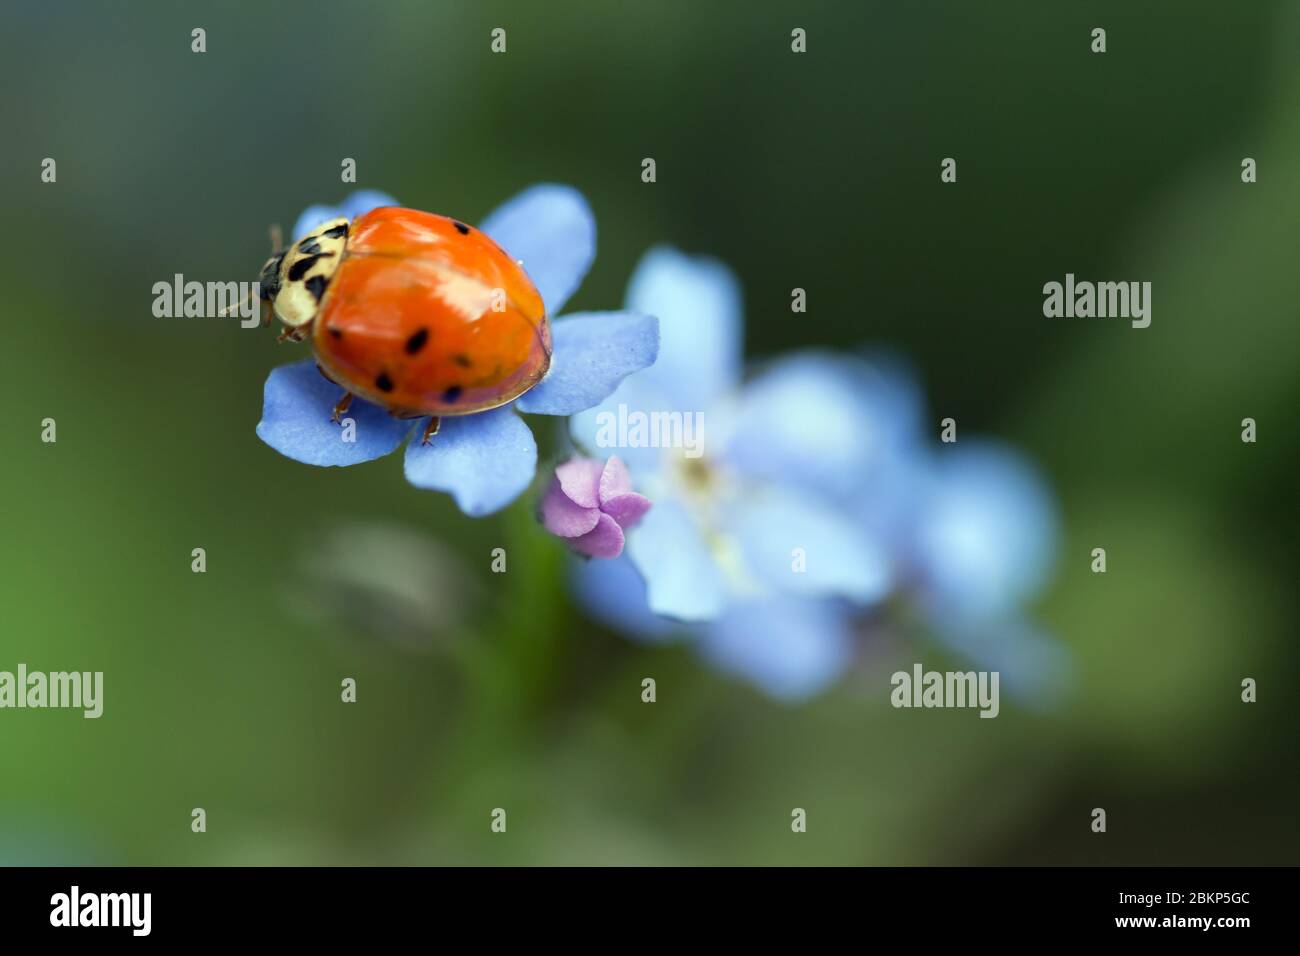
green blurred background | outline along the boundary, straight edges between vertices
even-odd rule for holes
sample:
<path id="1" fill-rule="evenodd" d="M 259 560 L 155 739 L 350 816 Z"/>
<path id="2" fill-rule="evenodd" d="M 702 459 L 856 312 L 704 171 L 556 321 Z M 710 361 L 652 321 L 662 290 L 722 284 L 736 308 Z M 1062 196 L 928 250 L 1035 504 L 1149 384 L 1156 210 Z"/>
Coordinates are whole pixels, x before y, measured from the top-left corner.
<path id="1" fill-rule="evenodd" d="M 1296 434 L 1300 220 L 1300 8 L 1282 3 L 496 3 L 9 3 L 0 40 L 0 189 L 7 226 L 0 241 L 4 353 L 0 668 L 104 670 L 106 715 L 94 722 L 67 711 L 0 711 L 0 861 L 124 863 L 1297 863 Z M 746 296 L 751 357 L 812 345 L 889 344 L 911 359 L 924 379 L 934 417 L 1014 440 L 1042 465 L 1059 494 L 1065 525 L 1059 577 L 1034 613 L 1076 656 L 1076 695 L 1053 712 L 894 711 L 887 704 L 889 671 L 941 653 L 920 641 L 876 649 L 832 692 L 803 707 L 783 706 L 706 669 L 687 648 L 643 649 L 588 622 L 566 596 L 562 548 L 536 531 L 527 499 L 491 520 L 465 519 L 446 498 L 407 486 L 397 457 L 350 469 L 315 470 L 280 457 L 253 436 L 267 370 L 305 353 L 229 321 L 152 317 L 155 281 L 256 279 L 272 220 L 289 226 L 305 205 L 342 199 L 342 158 L 356 158 L 359 184 L 471 222 L 534 181 L 571 182 L 590 198 L 600 229 L 598 261 L 572 308 L 615 308 L 637 257 L 659 241 L 721 257 L 738 271 Z M 1153 324 L 1042 318 L 1042 284 L 1065 275 L 1153 281 Z M 809 315 L 790 316 L 792 287 L 808 289 Z M 508 809 L 508 836 L 488 832 L 491 808 Z M 938 183 L 944 156 L 958 158 L 958 185 Z M 492 548 L 508 548 L 510 573 L 489 573 Z M 1089 551 L 1107 547 L 1109 573 L 1089 573 Z M 641 677 L 657 678 L 659 703 L 640 703 Z M 358 679 L 358 704 L 338 702 L 344 676 Z M 1089 53 L 1092 27 L 1108 29 L 1108 53 Z M 791 807 L 808 809 L 808 833 L 790 833 Z M 1243 416 L 1259 421 L 1258 444 L 1238 440 Z M 1242 157 L 1259 161 L 1259 183 L 1240 183 Z M 1109 833 L 1090 833 L 1090 810 L 1107 808 Z M 507 28 L 508 53 L 489 53 L 489 32 Z M 794 26 L 808 30 L 808 54 L 789 52 Z M 208 833 L 190 833 L 190 808 L 207 810 Z M 42 418 L 58 420 L 58 444 L 40 443 Z M 1245 676 L 1259 681 L 1259 703 L 1239 702 Z M 190 573 L 193 547 L 207 548 L 208 573 Z M 40 183 L 42 158 L 57 159 L 58 183 Z M 657 159 L 658 183 L 639 181 L 644 156 Z M 190 52 L 192 28 L 207 29 L 207 53 Z"/>

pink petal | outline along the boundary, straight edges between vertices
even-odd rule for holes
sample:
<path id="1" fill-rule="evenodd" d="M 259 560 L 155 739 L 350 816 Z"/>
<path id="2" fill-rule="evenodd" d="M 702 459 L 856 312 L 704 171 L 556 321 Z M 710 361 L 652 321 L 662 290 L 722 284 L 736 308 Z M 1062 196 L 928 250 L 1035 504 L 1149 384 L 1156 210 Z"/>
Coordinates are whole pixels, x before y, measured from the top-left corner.
<path id="1" fill-rule="evenodd" d="M 594 529 L 583 536 L 572 539 L 570 543 L 575 550 L 592 557 L 601 558 L 615 558 L 622 552 L 624 544 L 624 535 L 618 524 L 608 515 L 600 514 L 598 523 Z"/>
<path id="2" fill-rule="evenodd" d="M 644 496 L 634 492 L 630 492 L 605 500 L 602 505 L 602 511 L 614 519 L 622 529 L 627 529 L 635 525 L 652 506 L 652 502 Z"/>
<path id="3" fill-rule="evenodd" d="M 598 460 L 576 457 L 556 467 L 555 473 L 566 495 L 575 503 L 586 508 L 597 508 L 599 504 L 599 495 L 598 490 L 603 467 Z"/>
<path id="4" fill-rule="evenodd" d="M 575 538 L 588 533 L 595 528 L 600 517 L 600 512 L 595 508 L 585 508 L 575 503 L 563 490 L 557 477 L 551 483 L 541 502 L 540 511 L 543 524 L 548 531 L 560 537 Z"/>
<path id="5" fill-rule="evenodd" d="M 599 479 L 599 503 L 602 507 L 608 500 L 632 492 L 632 482 L 628 471 L 624 463 L 616 456 L 611 456 L 606 463 Z"/>

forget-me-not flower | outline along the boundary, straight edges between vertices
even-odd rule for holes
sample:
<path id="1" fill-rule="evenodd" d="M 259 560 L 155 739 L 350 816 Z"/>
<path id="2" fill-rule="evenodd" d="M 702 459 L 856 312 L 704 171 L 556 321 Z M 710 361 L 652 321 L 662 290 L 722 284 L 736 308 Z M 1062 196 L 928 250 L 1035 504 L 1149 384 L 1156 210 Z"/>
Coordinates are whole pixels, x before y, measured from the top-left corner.
<path id="1" fill-rule="evenodd" d="M 540 185 L 527 189 L 484 219 L 480 229 L 521 264 L 541 295 L 551 322 L 553 349 L 549 372 L 541 382 L 506 406 L 468 415 L 442 417 L 439 431 L 429 445 L 409 441 L 405 454 L 405 476 L 415 486 L 450 493 L 463 512 L 474 517 L 489 514 L 509 504 L 532 483 L 537 461 L 537 447 L 531 431 L 516 412 L 568 417 L 604 400 L 628 374 L 653 364 L 658 348 L 658 327 L 652 315 L 627 311 L 577 314 L 554 319 L 587 273 L 595 254 L 595 222 L 587 203 L 575 189 L 557 185 Z M 324 379 L 311 359 L 274 369 L 265 385 L 263 415 L 256 434 L 271 447 L 296 461 L 322 466 L 352 465 L 385 456 L 400 447 L 417 427 L 423 432 L 424 423 L 390 417 L 384 409 L 357 399 L 347 413 L 356 421 L 355 441 L 345 441 L 329 413 L 338 396 L 338 387 Z M 337 207 L 311 206 L 294 225 L 295 240 L 321 223 L 341 215 L 352 219 L 380 206 L 398 204 L 389 195 L 362 190 Z"/>
<path id="2" fill-rule="evenodd" d="M 831 355 L 799 355 L 774 364 L 772 374 L 801 369 L 811 373 L 816 387 L 770 418 L 762 379 L 743 386 L 741 297 L 733 274 L 718 262 L 659 247 L 645 255 L 631 281 L 625 306 L 632 311 L 653 309 L 661 324 L 661 348 L 656 365 L 626 379 L 606 401 L 570 419 L 574 442 L 593 452 L 605 444 L 614 421 L 697 423 L 704 440 L 691 447 L 665 447 L 660 433 L 616 445 L 638 490 L 655 504 L 628 536 L 625 557 L 585 564 L 575 571 L 578 592 L 593 614 L 634 635 L 651 639 L 686 630 L 708 660 L 753 680 L 774 696 L 796 699 L 818 691 L 837 676 L 851 657 L 850 608 L 877 602 L 891 587 L 887 556 L 849 510 L 833 502 L 833 491 L 849 488 L 876 453 L 876 427 L 850 400 L 856 386 L 848 369 Z"/>
<path id="3" fill-rule="evenodd" d="M 928 633 L 976 666 L 999 671 L 1006 687 L 1025 701 L 1043 700 L 1068 678 L 1068 659 L 1061 645 L 1029 620 L 1024 610 L 1050 580 L 1059 532 L 1055 501 L 1038 469 L 1015 447 L 980 436 L 963 435 L 956 443 L 937 443 L 915 375 L 896 356 L 874 355 L 869 358 L 839 357 L 832 364 L 817 356 L 794 357 L 778 363 L 747 386 L 752 397 L 739 430 L 768 435 L 755 466 L 782 471 L 803 484 L 825 490 L 886 553 L 898 602 L 913 609 Z M 812 415 L 822 415 L 824 424 L 810 433 L 801 426 Z M 860 622 L 857 630 L 869 640 L 876 622 Z M 818 436 L 839 433 L 840 443 L 823 441 Z M 843 456 L 856 455 L 851 466 Z"/>
<path id="4" fill-rule="evenodd" d="M 718 264 L 658 249 L 647 256 L 632 279 L 626 307 L 653 311 L 661 320 L 662 340 L 658 364 L 626 380 L 608 400 L 571 420 L 575 441 L 589 448 L 599 446 L 611 420 L 630 420 L 634 411 L 705 411 L 705 453 L 695 460 L 678 449 L 621 447 L 638 490 L 656 502 L 653 511 L 628 536 L 625 557 L 575 567 L 575 591 L 593 616 L 642 641 L 688 636 L 708 661 L 781 699 L 803 699 L 830 685 L 852 661 L 860 644 L 874 633 L 885 594 L 916 608 L 929 631 L 967 657 L 1003 671 L 1012 690 L 1030 691 L 1061 669 L 1061 651 L 1024 620 L 1020 607 L 1045 583 L 1056 538 L 1054 506 L 1044 484 L 1024 458 L 1010 448 L 971 438 L 941 449 L 927 435 L 921 389 L 897 359 L 801 352 L 768 363 L 742 385 L 739 298 L 732 275 Z"/>
<path id="5" fill-rule="evenodd" d="M 914 598 L 934 636 L 982 668 L 999 671 L 1004 685 L 1026 702 L 1041 703 L 1064 688 L 1069 678 L 1069 660 L 1064 648 L 1027 617 L 1024 606 L 1038 596 L 1052 576 L 1059 526 L 1055 502 L 1038 470 L 1019 451 L 1003 443 L 984 438 L 964 439 L 931 455 L 919 479 L 908 544 Z"/>
<path id="6" fill-rule="evenodd" d="M 868 360 L 841 358 L 840 379 L 859 431 L 874 436 L 871 461 L 854 470 L 821 467 L 825 453 L 815 455 L 797 430 L 769 444 L 771 457 L 803 462 L 806 480 L 829 490 L 834 499 L 854 514 L 866 532 L 886 550 L 898 597 L 917 612 L 927 631 L 968 661 L 1000 672 L 1006 687 L 1025 701 L 1041 700 L 1061 687 L 1068 674 L 1068 661 L 1062 646 L 1030 621 L 1024 610 L 1050 580 L 1059 532 L 1055 501 L 1044 478 L 1026 456 L 1008 444 L 980 436 L 963 435 L 956 443 L 937 443 L 929 426 L 922 391 L 913 374 L 896 357 L 877 355 Z M 753 404 L 752 427 L 757 428 L 819 387 L 826 389 L 825 369 L 810 363 L 790 362 L 750 386 L 765 393 L 765 402 Z M 848 483 L 836 483 L 836 474 L 849 477 Z"/>

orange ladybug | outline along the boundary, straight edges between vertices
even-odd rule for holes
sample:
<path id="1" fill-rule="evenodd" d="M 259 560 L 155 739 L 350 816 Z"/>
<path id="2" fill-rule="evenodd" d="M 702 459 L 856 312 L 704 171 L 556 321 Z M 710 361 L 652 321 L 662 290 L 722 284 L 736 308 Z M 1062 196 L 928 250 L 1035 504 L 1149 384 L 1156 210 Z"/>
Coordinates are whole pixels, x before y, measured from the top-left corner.
<path id="1" fill-rule="evenodd" d="M 427 444 L 441 417 L 472 414 L 507 404 L 540 382 L 549 369 L 552 351 L 551 330 L 542 297 L 522 268 L 485 234 L 453 218 L 391 205 L 374 209 L 350 222 L 345 217 L 328 220 L 265 263 L 259 281 L 264 307 L 286 326 L 282 337 L 299 342 L 310 336 L 319 371 L 345 390 L 332 416 L 338 421 L 356 394 L 401 418 L 432 417 L 423 439 Z"/>

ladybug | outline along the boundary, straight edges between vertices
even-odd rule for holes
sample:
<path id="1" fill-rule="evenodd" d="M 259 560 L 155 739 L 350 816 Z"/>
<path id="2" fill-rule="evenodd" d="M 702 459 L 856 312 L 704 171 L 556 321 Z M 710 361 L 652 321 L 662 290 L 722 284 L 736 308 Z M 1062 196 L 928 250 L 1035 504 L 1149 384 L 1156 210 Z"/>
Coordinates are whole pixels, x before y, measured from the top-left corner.
<path id="1" fill-rule="evenodd" d="M 260 293 L 267 318 L 272 312 L 285 327 L 280 340 L 302 341 L 310 337 L 318 368 L 325 377 L 345 390 L 332 415 L 337 423 L 355 395 L 383 407 L 398 418 L 431 418 L 422 441 L 436 433 L 440 417 L 470 414 L 502 406 L 528 391 L 548 373 L 552 352 L 551 331 L 542 298 L 522 267 L 485 234 L 453 218 L 401 207 L 379 207 L 350 222 L 343 217 L 327 221 L 265 263 L 260 276 Z"/>

